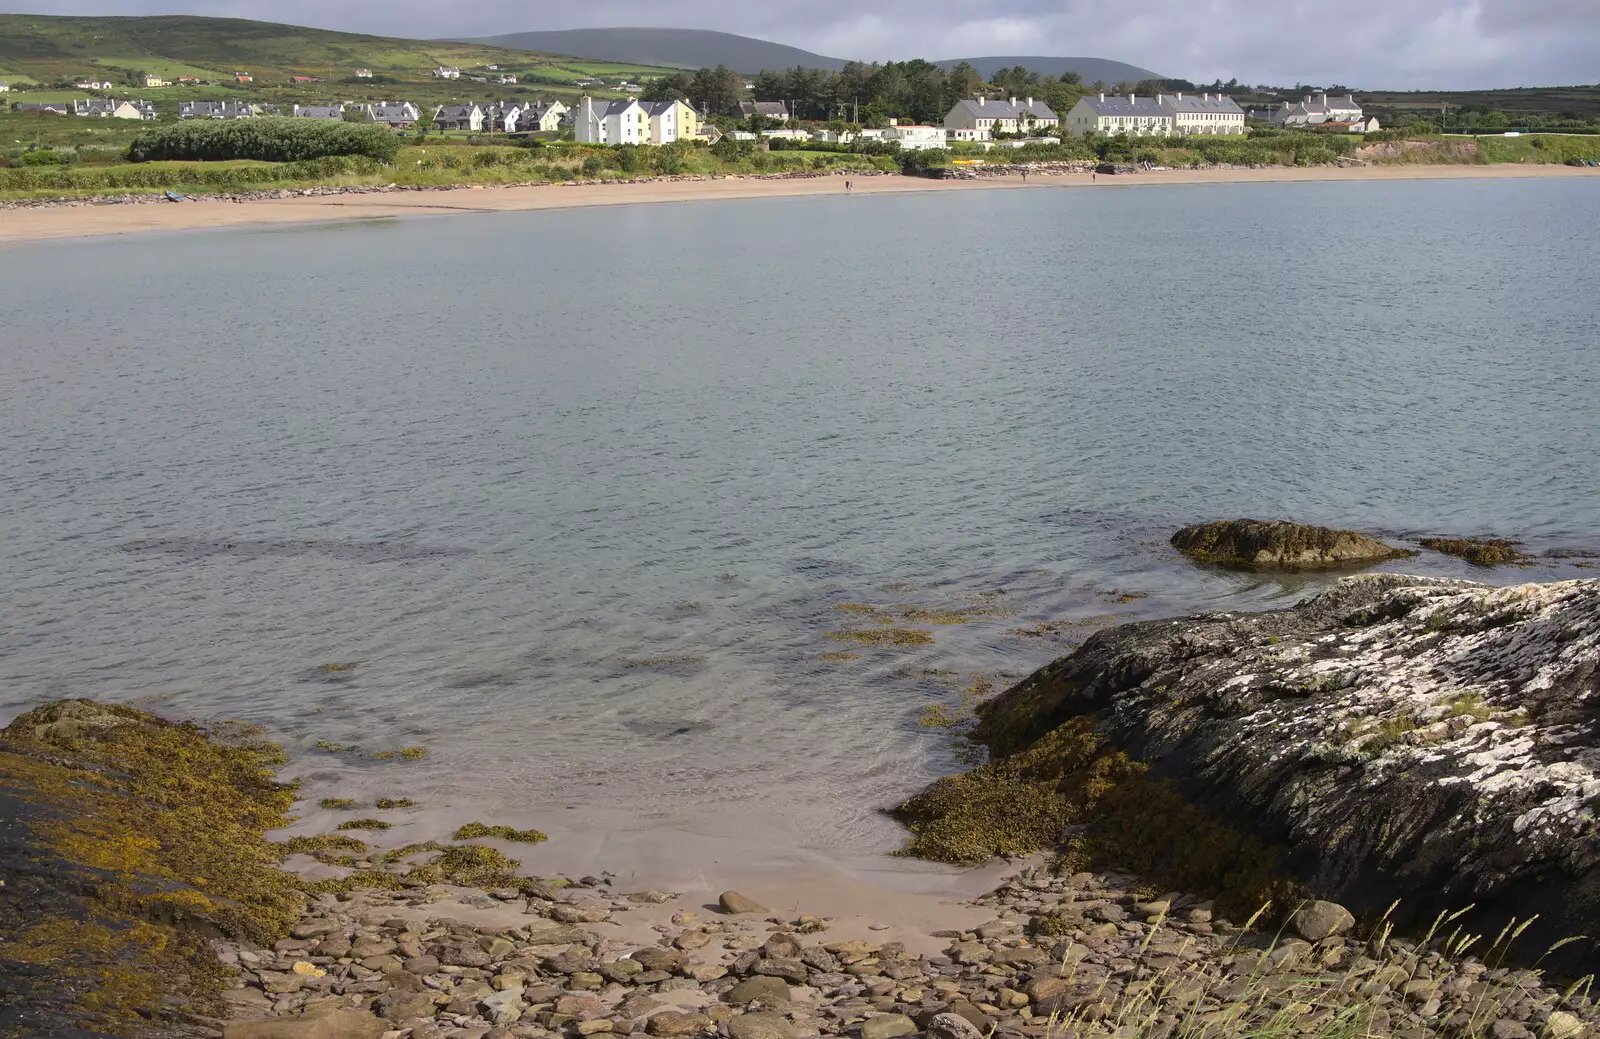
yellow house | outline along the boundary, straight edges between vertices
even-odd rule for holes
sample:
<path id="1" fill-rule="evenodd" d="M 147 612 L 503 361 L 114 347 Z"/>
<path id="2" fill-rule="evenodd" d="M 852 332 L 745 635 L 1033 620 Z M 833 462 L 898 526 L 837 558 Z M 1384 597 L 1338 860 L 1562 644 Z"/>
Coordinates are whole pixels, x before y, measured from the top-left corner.
<path id="1" fill-rule="evenodd" d="M 694 140 L 702 137 L 699 115 L 692 107 L 682 100 L 641 103 L 649 118 L 649 143 L 658 145 L 672 143 L 679 140 Z"/>
<path id="2" fill-rule="evenodd" d="M 144 78 L 144 86 L 148 88 L 163 87 L 170 85 L 170 83 L 159 76 L 155 74 L 146 74 Z"/>

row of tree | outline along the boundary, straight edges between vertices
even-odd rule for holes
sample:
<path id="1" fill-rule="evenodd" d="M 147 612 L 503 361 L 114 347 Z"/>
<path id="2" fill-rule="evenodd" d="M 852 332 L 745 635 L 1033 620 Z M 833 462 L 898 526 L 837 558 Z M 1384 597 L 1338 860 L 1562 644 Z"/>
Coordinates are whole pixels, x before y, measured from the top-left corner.
<path id="1" fill-rule="evenodd" d="M 1000 69 L 988 83 L 969 63 L 960 63 L 948 70 L 922 59 L 870 65 L 851 61 L 840 72 L 800 67 L 759 73 L 746 91 L 744 78 L 725 65 L 661 78 L 648 85 L 645 100 L 685 99 L 697 105 L 704 103 L 713 116 L 735 116 L 742 100 L 784 101 L 795 118 L 806 120 L 845 120 L 872 126 L 891 118 L 938 125 L 958 100 L 980 96 L 1031 96 L 1048 104 L 1059 113 L 1067 112 L 1090 89 L 1153 92 L 1158 83 L 1085 86 L 1077 75 L 1070 72 L 1060 77 L 1045 77 L 1021 67 Z"/>

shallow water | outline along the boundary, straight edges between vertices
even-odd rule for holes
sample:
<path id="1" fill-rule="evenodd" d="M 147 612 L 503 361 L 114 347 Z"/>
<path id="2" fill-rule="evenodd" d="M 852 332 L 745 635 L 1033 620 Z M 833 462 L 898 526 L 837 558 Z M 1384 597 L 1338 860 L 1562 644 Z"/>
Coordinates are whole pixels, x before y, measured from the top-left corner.
<path id="1" fill-rule="evenodd" d="M 1600 225 L 1600 190 L 1585 181 L 1477 181 L 1258 185 L 745 201 L 483 216 L 33 245 L 0 252 L 0 720 L 50 697 L 93 696 L 146 704 L 183 716 L 254 719 L 287 744 L 311 797 L 391 795 L 423 801 L 390 836 L 419 838 L 466 816 L 551 830 L 538 856 L 646 871 L 726 861 L 880 863 L 899 833 L 877 810 L 957 765 L 941 733 L 917 726 L 919 712 L 983 678 L 1003 686 L 1112 620 L 1293 601 L 1319 583 L 1203 571 L 1178 560 L 1165 538 L 1192 520 L 1252 515 L 1359 526 L 1399 538 L 1434 532 L 1518 534 L 1538 549 L 1600 541 L 1600 321 L 1589 229 Z M 850 603 L 969 611 L 922 646 L 871 648 L 827 637 L 869 625 Z M 1387 568 L 1508 582 L 1594 574 L 1567 562 L 1488 572 L 1430 554 Z M 1087 620 L 1051 639 L 1011 634 L 1040 619 Z M 369 757 L 402 746 L 427 747 L 423 761 Z"/>

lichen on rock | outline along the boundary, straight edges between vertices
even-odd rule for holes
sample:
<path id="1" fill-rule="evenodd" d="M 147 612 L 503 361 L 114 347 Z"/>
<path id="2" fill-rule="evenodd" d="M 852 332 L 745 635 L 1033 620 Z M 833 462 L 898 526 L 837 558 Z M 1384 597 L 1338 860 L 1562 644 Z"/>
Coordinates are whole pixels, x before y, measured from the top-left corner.
<path id="1" fill-rule="evenodd" d="M 1415 554 L 1409 550 L 1391 547 L 1380 540 L 1358 532 L 1282 521 L 1237 520 L 1188 525 L 1171 537 L 1172 545 L 1195 562 L 1236 568 L 1306 570 L 1360 566 Z"/>
<path id="2" fill-rule="evenodd" d="M 1495 588 L 1471 582 L 1381 574 L 1352 577 L 1289 609 L 1137 623 L 1107 630 L 981 707 L 972 737 L 989 747 L 991 763 L 906 802 L 916 844 L 924 834 L 968 830 L 1009 782 L 1062 791 L 1040 754 L 1080 768 L 1083 755 L 1051 755 L 1050 745 L 1086 723 L 1101 743 L 1088 760 L 1120 752 L 1138 768 L 1087 803 L 1069 798 L 1063 815 L 1085 824 L 1088 847 L 1114 853 L 1118 866 L 1162 877 L 1185 855 L 1190 882 L 1231 861 L 1261 882 L 1276 875 L 1361 912 L 1378 913 L 1397 898 L 1411 917 L 1474 905 L 1462 925 L 1495 933 L 1509 918 L 1541 914 L 1523 943 L 1530 948 L 1576 933 L 1600 932 L 1600 580 Z M 1591 939 L 1561 949 L 1566 959 L 1596 955 Z"/>

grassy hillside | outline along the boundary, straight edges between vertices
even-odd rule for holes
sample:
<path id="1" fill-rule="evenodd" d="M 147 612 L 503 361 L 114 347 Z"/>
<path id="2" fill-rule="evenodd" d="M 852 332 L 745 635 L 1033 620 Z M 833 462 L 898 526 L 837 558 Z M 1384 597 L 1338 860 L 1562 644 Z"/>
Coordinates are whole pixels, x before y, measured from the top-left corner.
<path id="1" fill-rule="evenodd" d="M 470 41 L 479 44 L 544 52 L 578 55 L 589 59 L 630 62 L 690 69 L 707 68 L 725 64 L 739 72 L 755 73 L 765 69 L 780 69 L 798 66 L 839 71 L 846 61 L 767 41 L 718 31 L 674 28 L 598 28 L 555 31 L 515 33 Z"/>
<path id="2" fill-rule="evenodd" d="M 79 17 L 0 14 L 0 77 L 16 87 L 87 77 L 113 80 L 121 94 L 162 98 L 206 98 L 237 95 L 188 87 L 158 88 L 153 92 L 120 89 L 138 73 L 154 73 L 172 81 L 188 75 L 240 90 L 231 80 L 234 72 L 249 72 L 254 82 L 244 89 L 257 94 L 287 87 L 290 76 L 315 76 L 323 83 L 296 85 L 283 95 L 286 100 L 352 99 L 406 95 L 414 100 L 485 99 L 508 93 L 499 85 L 435 80 L 430 73 L 438 64 L 488 74 L 490 64 L 519 76 L 519 84 L 571 85 L 578 79 L 600 75 L 612 86 L 622 78 L 650 78 L 666 70 L 633 66 L 592 65 L 550 55 L 469 43 L 425 41 L 346 33 L 256 21 L 192 16 L 126 17 Z M 358 67 L 371 70 L 380 82 L 350 81 Z M 10 101 L 42 100 L 26 93 L 10 95 Z"/>

